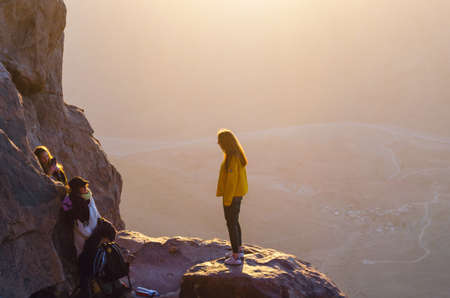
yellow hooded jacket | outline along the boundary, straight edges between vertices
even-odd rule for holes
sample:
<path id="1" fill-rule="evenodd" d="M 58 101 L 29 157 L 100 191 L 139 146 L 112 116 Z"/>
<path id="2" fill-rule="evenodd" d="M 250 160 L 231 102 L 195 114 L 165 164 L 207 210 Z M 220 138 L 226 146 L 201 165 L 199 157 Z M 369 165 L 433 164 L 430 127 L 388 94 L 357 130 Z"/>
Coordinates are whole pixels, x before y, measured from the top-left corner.
<path id="1" fill-rule="evenodd" d="M 233 197 L 238 196 L 243 196 L 247 193 L 248 189 L 247 177 L 246 172 L 245 166 L 243 166 L 238 156 L 234 155 L 229 156 L 228 168 L 226 164 L 226 160 L 223 161 L 220 170 L 217 188 L 216 196 L 223 196 L 223 202 L 224 206 L 231 206 Z"/>

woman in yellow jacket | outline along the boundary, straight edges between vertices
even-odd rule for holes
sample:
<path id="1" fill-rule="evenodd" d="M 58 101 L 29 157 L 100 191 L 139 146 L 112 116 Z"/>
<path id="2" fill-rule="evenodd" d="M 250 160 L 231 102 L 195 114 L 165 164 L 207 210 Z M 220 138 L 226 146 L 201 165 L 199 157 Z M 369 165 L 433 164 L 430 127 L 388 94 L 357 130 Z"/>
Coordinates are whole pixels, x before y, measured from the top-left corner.
<path id="1" fill-rule="evenodd" d="M 243 149 L 237 138 L 232 131 L 225 129 L 218 130 L 218 143 L 224 153 L 224 159 L 221 165 L 218 182 L 216 196 L 222 196 L 224 212 L 232 248 L 232 253 L 228 254 L 225 263 L 229 265 L 242 265 L 241 259 L 244 255 L 242 245 L 242 241 L 241 228 L 239 222 L 239 215 L 241 202 L 243 197 L 248 192 L 248 186 L 245 166 L 247 165 L 247 159 Z"/>

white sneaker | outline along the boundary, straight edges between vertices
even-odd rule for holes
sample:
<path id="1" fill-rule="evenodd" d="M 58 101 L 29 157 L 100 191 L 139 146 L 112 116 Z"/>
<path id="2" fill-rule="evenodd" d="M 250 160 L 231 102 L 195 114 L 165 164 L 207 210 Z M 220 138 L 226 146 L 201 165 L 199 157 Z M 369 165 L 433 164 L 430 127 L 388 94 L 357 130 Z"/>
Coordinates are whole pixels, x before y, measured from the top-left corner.
<path id="1" fill-rule="evenodd" d="M 228 258 L 223 262 L 227 265 L 242 265 L 242 260 L 241 262 L 240 258 L 235 259 L 234 257 L 230 257 Z"/>
<path id="2" fill-rule="evenodd" d="M 234 252 L 230 251 L 226 253 L 225 256 L 225 257 L 230 258 L 228 257 L 232 257 L 233 253 Z M 244 257 L 244 252 L 239 252 L 238 254 L 238 258 L 243 259 Z"/>

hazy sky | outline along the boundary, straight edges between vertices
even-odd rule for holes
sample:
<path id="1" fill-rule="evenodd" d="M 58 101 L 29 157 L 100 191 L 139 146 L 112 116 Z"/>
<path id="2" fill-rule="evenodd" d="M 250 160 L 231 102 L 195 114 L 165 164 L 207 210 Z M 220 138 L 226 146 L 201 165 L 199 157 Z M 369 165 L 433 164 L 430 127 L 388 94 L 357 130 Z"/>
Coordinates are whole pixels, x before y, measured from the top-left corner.
<path id="1" fill-rule="evenodd" d="M 359 0 L 334 1 L 298 0 L 175 1 L 163 0 L 65 0 L 68 10 L 63 78 L 65 101 L 83 107 L 98 136 L 120 136 L 154 138 L 196 137 L 214 134 L 219 127 L 226 127 L 241 131 L 315 122 L 349 121 L 386 123 L 448 136 L 450 99 L 450 1 L 394 0 L 369 1 Z"/>
<path id="2" fill-rule="evenodd" d="M 217 128 L 226 127 L 237 131 L 249 157 L 249 191 L 241 218 L 247 230 L 243 241 L 293 252 L 317 266 L 349 294 L 370 297 L 388 297 L 384 293 L 411 293 L 419 297 L 424 293 L 446 293 L 448 249 L 438 239 L 447 226 L 446 198 L 436 205 L 436 189 L 448 196 L 448 145 L 444 142 L 409 134 L 381 125 L 312 125 L 303 129 L 265 129 L 310 123 L 351 121 L 393 125 L 450 137 L 450 1 L 416 0 L 201 0 L 65 0 L 68 9 L 63 76 L 65 100 L 85 109 L 89 120 L 112 160 L 123 176 L 122 215 L 129 228 L 153 235 L 194 235 L 206 238 L 227 237 L 220 204 L 214 197 L 221 152 L 213 141 Z M 140 138 L 122 142 L 105 136 Z M 386 264 L 369 266 L 361 262 L 365 259 Z M 348 216 L 348 211 L 363 216 L 362 222 Z M 404 210 L 405 205 L 409 210 L 394 218 L 395 210 Z M 378 231 L 391 222 L 397 226 L 388 226 L 386 233 Z M 200 142 L 184 139 L 206 137 Z M 241 133 L 263 129 L 260 133 Z M 422 255 L 428 259 L 416 263 Z"/>

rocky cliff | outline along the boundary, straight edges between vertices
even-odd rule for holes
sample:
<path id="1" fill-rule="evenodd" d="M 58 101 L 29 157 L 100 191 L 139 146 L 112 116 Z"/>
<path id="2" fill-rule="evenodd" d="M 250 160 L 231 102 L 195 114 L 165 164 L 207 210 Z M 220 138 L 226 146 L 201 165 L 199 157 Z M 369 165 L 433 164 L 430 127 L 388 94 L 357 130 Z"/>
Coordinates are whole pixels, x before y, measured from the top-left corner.
<path id="1" fill-rule="evenodd" d="M 65 194 L 64 187 L 45 176 L 31 150 L 37 145 L 45 144 L 63 165 L 69 178 L 78 175 L 88 178 L 101 214 L 111 220 L 119 229 L 124 227 L 119 210 L 122 183 L 121 176 L 109 162 L 81 109 L 64 102 L 62 88 L 62 66 L 64 31 L 67 10 L 62 0 L 0 0 L 0 157 L 2 161 L 0 167 L 0 298 L 29 297 L 39 292 L 40 297 L 48 297 L 42 290 L 51 287 L 50 291 L 63 298 L 76 284 L 76 265 L 67 250 L 70 245 L 66 238 L 71 231 L 64 230 L 61 218 L 60 203 Z M 206 241 L 188 238 L 150 238 L 134 232 L 121 232 L 119 242 L 133 253 L 131 275 L 136 285 L 159 289 L 165 296 L 206 297 L 344 297 L 328 278 L 294 256 L 253 246 L 246 246 L 247 256 L 243 267 L 231 269 L 223 265 L 223 256 L 228 246 L 225 241 L 218 240 Z"/>
<path id="2" fill-rule="evenodd" d="M 26 297 L 42 288 L 64 282 L 65 275 L 60 257 L 58 235 L 54 235 L 55 225 L 58 219 L 59 203 L 64 191 L 61 186 L 54 183 L 42 173 L 39 165 L 33 155 L 32 150 L 36 145 L 45 144 L 64 166 L 67 176 L 81 175 L 90 181 L 100 212 L 115 223 L 120 228 L 125 227 L 118 211 L 122 184 L 121 176 L 108 161 L 98 142 L 93 136 L 93 131 L 80 108 L 66 104 L 63 99 L 62 86 L 62 66 L 64 31 L 66 16 L 66 9 L 62 0 L 12 0 L 0 2 L 0 155 L 2 160 L 0 174 L 0 297 Z"/>

